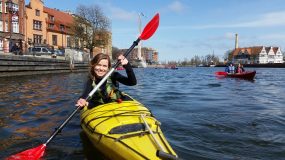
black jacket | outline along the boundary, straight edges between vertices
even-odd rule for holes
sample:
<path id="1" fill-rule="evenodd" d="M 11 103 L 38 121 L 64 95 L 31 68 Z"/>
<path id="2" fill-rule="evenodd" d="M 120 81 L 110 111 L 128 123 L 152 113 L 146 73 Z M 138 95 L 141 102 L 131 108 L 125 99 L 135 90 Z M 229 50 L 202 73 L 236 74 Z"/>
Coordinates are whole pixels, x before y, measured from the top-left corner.
<path id="1" fill-rule="evenodd" d="M 132 86 L 137 84 L 137 81 L 134 73 L 132 68 L 130 64 L 128 63 L 129 64 L 122 66 L 125 68 L 127 75 L 127 77 L 117 72 L 113 72 L 110 77 L 112 81 L 113 84 L 118 88 L 119 88 L 119 83 L 121 83 L 128 86 Z M 87 98 L 88 94 L 93 90 L 93 85 L 92 87 L 93 80 L 90 78 L 89 77 L 85 85 L 85 87 L 83 93 L 80 97 L 81 98 Z M 93 100 L 96 98 L 92 98 L 89 102 L 89 106 L 94 106 L 99 105 Z M 105 88 L 106 84 L 106 81 L 100 88 L 103 90 Z M 99 83 L 101 79 L 97 80 L 94 82 L 97 84 Z"/>

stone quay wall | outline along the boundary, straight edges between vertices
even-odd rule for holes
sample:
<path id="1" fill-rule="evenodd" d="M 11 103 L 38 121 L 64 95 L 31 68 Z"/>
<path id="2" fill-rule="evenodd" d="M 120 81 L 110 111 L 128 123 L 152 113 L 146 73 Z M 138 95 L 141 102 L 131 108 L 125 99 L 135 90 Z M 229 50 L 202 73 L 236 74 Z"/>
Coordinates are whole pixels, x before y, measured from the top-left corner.
<path id="1" fill-rule="evenodd" d="M 71 61 L 70 60 L 65 58 L 66 57 L 59 57 L 55 58 L 38 56 L 29 56 L 17 55 L 9 54 L 5 53 L 7 54 L 0 54 L 0 77 L 18 76 L 27 75 L 43 74 L 54 73 L 75 72 L 88 72 L 88 62 L 84 61 L 83 62 Z"/>

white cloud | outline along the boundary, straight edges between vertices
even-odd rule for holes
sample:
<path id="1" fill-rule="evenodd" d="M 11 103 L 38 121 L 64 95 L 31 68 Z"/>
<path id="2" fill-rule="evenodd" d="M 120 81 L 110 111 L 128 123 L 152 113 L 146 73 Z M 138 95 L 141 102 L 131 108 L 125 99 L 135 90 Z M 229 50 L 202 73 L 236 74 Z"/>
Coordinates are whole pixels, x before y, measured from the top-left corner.
<path id="1" fill-rule="evenodd" d="M 241 23 L 241 26 L 248 27 L 258 27 L 275 26 L 285 26 L 285 11 L 280 11 L 282 12 L 273 12 L 262 15 L 260 18 L 254 21 L 254 20 L 251 22 Z"/>
<path id="2" fill-rule="evenodd" d="M 285 11 L 281 11 L 283 12 L 273 12 L 269 13 L 259 16 L 259 18 L 255 20 L 250 20 L 236 23 L 230 24 L 224 24 L 198 25 L 192 26 L 194 25 L 188 26 L 189 25 L 171 26 L 164 26 L 160 28 L 163 29 L 169 30 L 174 29 L 188 30 L 197 29 L 204 29 L 223 28 L 244 28 L 263 27 L 284 27 L 285 25 Z"/>
<path id="3" fill-rule="evenodd" d="M 168 9 L 174 12 L 179 13 L 183 12 L 185 9 L 185 4 L 184 6 L 181 2 L 177 1 L 174 1 L 174 2 L 169 5 L 168 4 Z"/>
<path id="4" fill-rule="evenodd" d="M 285 40 L 285 35 L 283 34 L 269 34 L 265 35 L 261 35 L 259 38 L 261 39 L 272 40 Z"/>
<path id="5" fill-rule="evenodd" d="M 255 20 L 251 20 L 237 23 L 229 24 L 224 24 L 210 25 L 206 25 L 196 26 L 193 28 L 200 29 L 219 28 L 242 28 L 261 27 L 276 27 L 285 26 L 285 11 L 280 11 L 282 12 L 273 12 L 262 15 L 257 19 Z"/>
<path id="6" fill-rule="evenodd" d="M 224 37 L 227 39 L 234 39 L 235 38 L 235 34 L 237 33 L 228 32 L 226 33 L 225 33 Z"/>
<path id="7" fill-rule="evenodd" d="M 125 21 L 132 20 L 133 20 L 136 15 L 137 17 L 137 14 L 133 12 L 129 12 L 120 8 L 116 7 L 112 7 L 114 6 L 110 7 L 110 8 L 112 19 L 125 20 Z"/>

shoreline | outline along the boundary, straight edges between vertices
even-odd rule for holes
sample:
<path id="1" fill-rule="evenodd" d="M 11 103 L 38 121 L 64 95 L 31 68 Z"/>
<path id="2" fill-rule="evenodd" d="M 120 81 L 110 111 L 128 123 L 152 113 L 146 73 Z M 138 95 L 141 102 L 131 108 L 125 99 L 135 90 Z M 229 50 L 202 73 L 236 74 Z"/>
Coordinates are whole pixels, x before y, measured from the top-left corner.
<path id="1" fill-rule="evenodd" d="M 32 56 L 20 55 L 16 55 L 9 53 L 7 54 L 0 54 L 0 77 L 8 77 L 15 76 L 32 75 L 45 74 L 56 73 L 77 72 L 88 72 L 88 69 L 89 63 L 83 62 L 72 62 L 72 63 L 64 57 L 58 58 L 60 57 L 54 58 L 53 58 L 49 56 Z"/>

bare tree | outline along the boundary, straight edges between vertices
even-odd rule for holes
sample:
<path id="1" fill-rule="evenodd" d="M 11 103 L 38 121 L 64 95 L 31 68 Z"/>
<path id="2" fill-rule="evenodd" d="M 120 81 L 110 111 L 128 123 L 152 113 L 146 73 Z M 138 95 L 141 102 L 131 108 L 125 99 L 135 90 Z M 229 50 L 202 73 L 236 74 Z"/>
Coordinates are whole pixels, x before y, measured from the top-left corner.
<path id="1" fill-rule="evenodd" d="M 84 5 L 79 5 L 76 10 L 76 15 L 74 19 L 74 27 L 73 25 L 74 36 L 79 38 L 81 46 L 81 48 L 85 48 L 89 49 L 91 56 L 93 56 L 93 51 L 94 47 L 106 47 L 110 39 L 110 21 L 104 14 L 101 8 L 97 5 L 86 6 Z"/>
<path id="2" fill-rule="evenodd" d="M 117 59 L 117 58 L 122 51 L 118 48 L 113 46 L 112 49 L 112 57 L 113 61 L 115 59 Z"/>
<path id="3" fill-rule="evenodd" d="M 232 52 L 234 51 L 232 50 L 227 50 L 224 55 L 224 61 L 232 61 L 233 57 Z"/>

